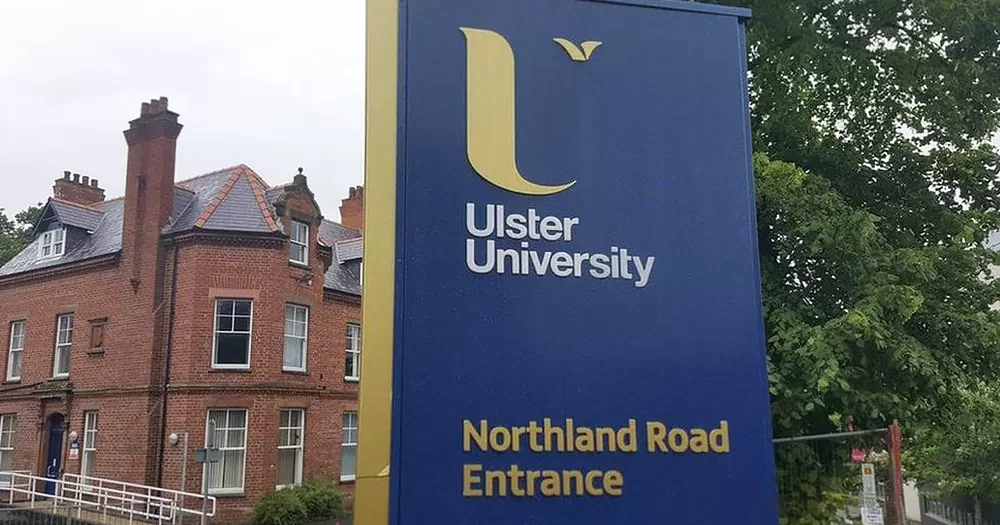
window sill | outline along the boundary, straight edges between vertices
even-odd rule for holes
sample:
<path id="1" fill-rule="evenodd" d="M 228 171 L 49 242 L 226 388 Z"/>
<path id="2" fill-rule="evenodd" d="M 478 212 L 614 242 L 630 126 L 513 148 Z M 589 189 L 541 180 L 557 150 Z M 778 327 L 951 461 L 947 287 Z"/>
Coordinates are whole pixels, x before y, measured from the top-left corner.
<path id="1" fill-rule="evenodd" d="M 356 476 L 341 476 L 340 480 L 340 484 L 354 484 L 356 479 Z"/>
<path id="2" fill-rule="evenodd" d="M 292 375 L 307 376 L 310 374 L 305 370 L 287 369 L 283 368 L 281 373 Z"/>
<path id="3" fill-rule="evenodd" d="M 209 373 L 235 373 L 237 374 L 244 373 L 242 374 L 251 373 L 251 368 L 223 368 L 213 367 L 209 369 Z"/>
<path id="4" fill-rule="evenodd" d="M 100 356 L 104 355 L 106 349 L 102 347 L 98 348 L 91 348 L 87 350 L 86 349 L 86 354 L 89 355 Z"/>
<path id="5" fill-rule="evenodd" d="M 311 268 L 310 264 L 306 262 L 302 262 L 291 260 L 289 260 L 289 264 L 290 266 L 299 268 L 304 269 L 309 269 Z"/>
<path id="6" fill-rule="evenodd" d="M 208 495 L 214 497 L 218 499 L 237 499 L 246 497 L 245 492 L 242 491 L 238 492 L 209 492 Z"/>
<path id="7" fill-rule="evenodd" d="M 360 377 L 346 377 L 345 376 L 344 381 L 350 383 L 359 383 L 360 381 Z"/>
<path id="8" fill-rule="evenodd" d="M 4 381 L 0 384 L 6 385 L 10 385 L 19 384 L 21 383 L 21 379 L 22 378 L 19 377 L 15 378 L 9 378 Z"/>
<path id="9" fill-rule="evenodd" d="M 49 379 L 52 380 L 65 380 L 69 378 L 69 374 L 57 374 L 59 375 L 54 375 Z"/>

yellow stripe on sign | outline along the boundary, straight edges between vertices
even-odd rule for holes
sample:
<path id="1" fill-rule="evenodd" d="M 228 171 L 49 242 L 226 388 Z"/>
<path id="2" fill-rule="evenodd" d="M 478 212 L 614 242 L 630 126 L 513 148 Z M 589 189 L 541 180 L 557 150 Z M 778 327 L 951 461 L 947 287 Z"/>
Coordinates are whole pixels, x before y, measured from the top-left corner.
<path id="1" fill-rule="evenodd" d="M 389 479 L 386 474 L 390 456 L 393 329 L 396 156 L 398 0 L 367 0 L 366 43 L 366 110 L 364 272 L 362 315 L 363 373 L 360 387 L 358 459 L 353 522 L 357 525 L 389 525 Z"/>

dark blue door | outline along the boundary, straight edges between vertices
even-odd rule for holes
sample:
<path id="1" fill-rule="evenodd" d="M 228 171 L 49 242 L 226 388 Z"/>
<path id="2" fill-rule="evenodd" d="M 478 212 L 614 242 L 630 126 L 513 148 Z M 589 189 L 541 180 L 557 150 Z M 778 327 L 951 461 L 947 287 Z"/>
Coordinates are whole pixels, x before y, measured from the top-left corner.
<path id="1" fill-rule="evenodd" d="M 46 482 L 45 491 L 50 494 L 55 494 L 56 488 L 56 480 L 60 478 L 62 456 L 64 428 L 63 430 L 64 418 L 61 414 L 54 414 L 49 418 L 48 423 L 49 428 L 48 451 L 45 469 L 45 477 L 52 481 Z"/>

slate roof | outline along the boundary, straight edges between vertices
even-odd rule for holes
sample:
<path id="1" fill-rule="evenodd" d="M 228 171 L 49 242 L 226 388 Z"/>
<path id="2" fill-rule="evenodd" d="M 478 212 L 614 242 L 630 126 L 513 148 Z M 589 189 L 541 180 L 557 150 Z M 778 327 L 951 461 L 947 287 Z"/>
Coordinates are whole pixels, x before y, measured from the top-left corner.
<path id="1" fill-rule="evenodd" d="M 275 207 L 282 194 L 290 185 L 270 187 L 249 167 L 241 164 L 175 183 L 173 213 L 162 233 L 173 234 L 191 231 L 214 231 L 235 233 L 283 234 Z M 0 268 L 0 278 L 22 273 L 120 253 L 124 202 L 120 197 L 88 207 L 56 199 L 49 200 L 35 229 L 36 237 L 29 246 Z M 345 259 L 338 256 L 325 274 L 324 283 L 326 288 L 351 295 L 360 295 L 360 232 L 324 219 L 319 231 L 319 242 L 331 248 L 346 240 L 358 254 Z M 39 259 L 38 245 L 41 233 L 54 221 L 67 228 L 65 255 L 55 259 Z"/>
<path id="2" fill-rule="evenodd" d="M 95 231 L 103 220 L 104 213 L 94 209 L 58 199 L 52 199 L 50 206 L 54 215 L 61 224 L 77 227 L 87 231 Z"/>
<path id="3" fill-rule="evenodd" d="M 0 278 L 25 272 L 44 269 L 65 264 L 118 253 L 121 249 L 121 237 L 124 203 L 122 198 L 106 201 L 92 207 L 95 213 L 99 213 L 101 218 L 93 233 L 80 236 L 67 235 L 65 252 L 62 257 L 54 259 L 39 259 L 39 249 L 40 235 L 36 235 L 35 239 L 23 250 L 0 268 Z M 49 208 L 54 208 L 51 203 L 56 202 L 53 198 L 46 206 L 40 224 L 44 221 Z"/>
<path id="4" fill-rule="evenodd" d="M 362 291 L 360 283 L 361 271 L 361 260 L 360 253 L 357 258 L 341 261 L 338 253 L 330 269 L 335 271 L 327 271 L 324 281 L 324 287 L 350 294 L 360 296 Z M 328 246 L 336 246 L 340 243 L 354 241 L 360 244 L 362 240 L 360 232 L 330 221 L 324 220 L 320 227 L 319 234 L 319 241 Z"/>

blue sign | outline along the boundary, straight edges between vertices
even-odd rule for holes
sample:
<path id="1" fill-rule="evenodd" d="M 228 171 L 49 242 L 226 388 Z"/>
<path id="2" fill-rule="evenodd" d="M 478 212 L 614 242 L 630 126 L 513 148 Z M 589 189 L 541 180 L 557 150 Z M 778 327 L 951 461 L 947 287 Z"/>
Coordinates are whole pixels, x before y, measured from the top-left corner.
<path id="1" fill-rule="evenodd" d="M 750 148 L 744 29 L 747 10 L 672 1 L 408 0 L 399 10 L 398 94 L 392 424 L 389 522 L 393 524 L 560 525 L 644 523 L 774 525 L 777 521 Z M 362 411 L 362 442 L 369 422 Z"/>

